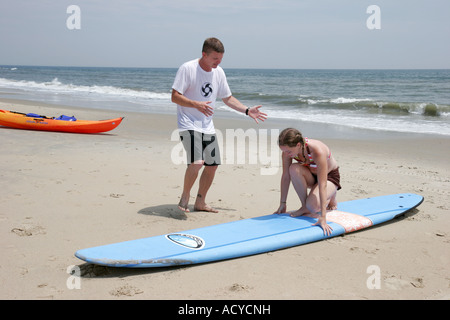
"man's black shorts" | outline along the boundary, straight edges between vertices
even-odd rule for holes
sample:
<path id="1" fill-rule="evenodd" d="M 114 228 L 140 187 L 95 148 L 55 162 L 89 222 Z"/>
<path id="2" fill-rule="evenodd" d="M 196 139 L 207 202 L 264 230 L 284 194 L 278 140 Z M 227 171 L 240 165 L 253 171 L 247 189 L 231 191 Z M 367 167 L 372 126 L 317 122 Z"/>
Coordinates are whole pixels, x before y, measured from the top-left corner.
<path id="1" fill-rule="evenodd" d="M 187 154 L 187 163 L 189 164 L 193 163 L 197 161 L 204 160 L 204 165 L 207 166 L 221 165 L 220 156 L 220 152 L 216 134 L 205 134 L 197 131 L 191 130 L 186 131 L 180 131 L 180 137 Z"/>

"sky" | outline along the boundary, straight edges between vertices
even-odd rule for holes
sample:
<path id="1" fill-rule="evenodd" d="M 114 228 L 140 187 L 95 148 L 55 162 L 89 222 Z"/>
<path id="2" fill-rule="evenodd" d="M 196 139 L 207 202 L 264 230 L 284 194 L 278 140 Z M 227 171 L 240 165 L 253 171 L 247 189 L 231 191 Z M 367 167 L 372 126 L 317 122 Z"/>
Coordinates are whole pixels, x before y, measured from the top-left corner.
<path id="1" fill-rule="evenodd" d="M 228 68 L 348 69 L 450 69 L 450 1 L 446 0 L 234 0 L 12 0 L 0 0 L 0 65 L 88 66 L 101 67 L 162 67 L 177 68 L 184 62 L 201 56 L 201 48 L 204 40 L 209 37 L 218 37 L 224 44 L 226 52 L 221 67 Z M 79 14 L 67 8 L 75 4 L 79 9 Z M 370 5 L 376 5 L 380 11 L 367 11 Z"/>

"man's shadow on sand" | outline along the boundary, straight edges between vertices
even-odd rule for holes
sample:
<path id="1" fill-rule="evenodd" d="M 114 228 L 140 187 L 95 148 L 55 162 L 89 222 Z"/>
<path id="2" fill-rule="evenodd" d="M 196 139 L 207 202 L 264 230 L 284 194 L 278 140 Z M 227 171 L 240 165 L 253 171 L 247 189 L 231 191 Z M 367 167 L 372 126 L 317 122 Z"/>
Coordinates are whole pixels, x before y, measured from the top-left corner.
<path id="1" fill-rule="evenodd" d="M 163 204 L 165 205 L 160 205 L 144 208 L 138 211 L 138 214 L 141 214 L 151 216 L 156 216 L 179 220 L 187 220 L 188 217 L 185 212 L 181 211 L 176 204 Z M 220 211 L 233 211 L 235 210 L 219 207 L 214 208 Z M 193 206 L 190 206 L 189 209 L 190 210 L 187 214 L 197 212 L 202 212 L 194 210 Z"/>
<path id="2" fill-rule="evenodd" d="M 171 204 L 163 204 L 165 205 L 160 205 L 144 208 L 138 211 L 138 214 L 141 214 L 151 216 L 157 216 L 162 217 L 179 220 L 187 220 L 188 217 L 187 217 L 186 213 L 180 210 L 177 205 Z"/>

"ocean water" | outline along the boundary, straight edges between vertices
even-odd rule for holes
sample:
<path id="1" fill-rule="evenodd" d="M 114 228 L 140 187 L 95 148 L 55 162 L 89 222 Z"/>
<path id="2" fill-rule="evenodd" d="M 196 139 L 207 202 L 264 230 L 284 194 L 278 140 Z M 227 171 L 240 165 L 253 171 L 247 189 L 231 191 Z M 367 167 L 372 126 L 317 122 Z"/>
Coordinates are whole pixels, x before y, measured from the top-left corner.
<path id="1" fill-rule="evenodd" d="M 307 70 L 229 69 L 225 68 L 229 84 L 234 96 L 247 105 L 264 105 L 262 110 L 274 119 L 290 119 L 382 131 L 391 131 L 411 133 L 436 134 L 450 136 L 450 70 Z M 0 66 L 0 97 L 42 101 L 47 103 L 108 110 L 176 114 L 176 107 L 170 100 L 171 88 L 177 69 L 173 68 L 162 69 L 154 68 L 109 68 Z M 235 111 L 218 102 L 216 114 L 235 116 Z"/>

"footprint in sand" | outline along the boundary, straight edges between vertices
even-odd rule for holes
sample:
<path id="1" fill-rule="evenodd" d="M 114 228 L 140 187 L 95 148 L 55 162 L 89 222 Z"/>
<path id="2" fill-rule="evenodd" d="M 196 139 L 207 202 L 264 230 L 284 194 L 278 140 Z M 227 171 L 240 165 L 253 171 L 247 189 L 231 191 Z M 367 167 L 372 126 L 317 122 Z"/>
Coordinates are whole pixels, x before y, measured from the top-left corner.
<path id="1" fill-rule="evenodd" d="M 14 228 L 10 231 L 22 237 L 27 236 L 31 236 L 39 234 L 46 234 L 45 230 L 43 227 L 37 226 L 34 226 L 30 227 L 26 227 Z"/>
<path id="2" fill-rule="evenodd" d="M 416 288 L 423 288 L 425 287 L 423 279 L 419 277 L 415 278 L 411 280 L 406 280 L 392 276 L 385 279 L 384 282 L 387 288 L 393 290 L 402 290 L 413 287 Z"/>
<path id="3" fill-rule="evenodd" d="M 125 195 L 123 194 L 110 193 L 112 194 L 108 195 L 113 198 L 117 198 L 122 197 Z"/>
<path id="4" fill-rule="evenodd" d="M 118 288 L 114 289 L 109 292 L 110 294 L 117 297 L 124 296 L 133 296 L 137 294 L 141 294 L 144 292 L 140 289 L 135 287 L 128 284 L 125 284 L 125 285 Z"/>
<path id="5" fill-rule="evenodd" d="M 252 288 L 249 286 L 237 283 L 234 283 L 233 285 L 229 287 L 229 291 L 235 292 L 248 291 Z"/>

